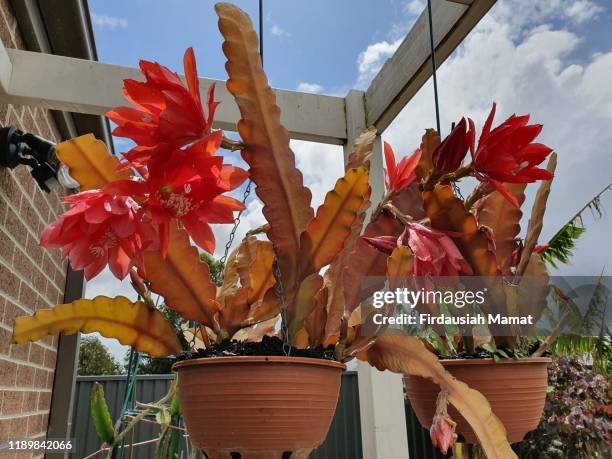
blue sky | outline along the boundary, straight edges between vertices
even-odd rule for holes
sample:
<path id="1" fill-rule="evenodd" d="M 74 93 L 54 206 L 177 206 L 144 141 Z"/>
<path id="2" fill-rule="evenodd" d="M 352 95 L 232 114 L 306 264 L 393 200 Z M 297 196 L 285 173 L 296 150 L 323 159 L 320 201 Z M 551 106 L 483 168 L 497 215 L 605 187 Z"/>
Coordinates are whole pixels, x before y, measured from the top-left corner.
<path id="1" fill-rule="evenodd" d="M 545 126 L 540 140 L 554 148 L 559 156 L 557 179 L 553 185 L 542 241 L 546 241 L 593 194 L 612 180 L 612 86 L 609 79 L 612 74 L 612 0 L 500 0 L 440 69 L 439 78 L 442 130 L 447 133 L 451 123 L 464 115 L 471 116 L 480 127 L 494 100 L 498 102 L 498 123 L 512 113 L 531 113 L 533 121 Z M 272 86 L 344 96 L 350 87 L 365 88 L 385 60 L 390 56 L 425 5 L 424 0 L 312 0 L 306 1 L 264 0 L 265 66 Z M 201 76 L 225 79 L 224 62 L 212 2 L 198 0 L 89 0 L 100 61 L 136 67 L 139 58 L 158 61 L 180 72 L 185 47 L 194 46 Z M 428 82 L 383 134 L 400 156 L 411 153 L 418 143 L 424 129 L 435 125 L 431 82 Z M 317 205 L 342 171 L 340 147 L 297 142 L 292 142 L 298 164 L 313 192 L 313 204 Z M 596 222 L 587 216 L 588 232 L 580 242 L 573 265 L 562 269 L 558 273 L 580 275 L 599 274 L 606 266 L 609 275 L 612 249 L 608 241 L 612 220 L 608 215 Z M 89 284 L 88 296 L 126 289 L 106 274 Z M 251 227 L 263 223 L 260 203 L 251 199 L 239 235 Z M 257 22 L 257 0 L 235 1 Z M 215 230 L 221 247 L 229 229 L 221 227 Z M 601 203 L 612 212 L 612 192 Z"/>

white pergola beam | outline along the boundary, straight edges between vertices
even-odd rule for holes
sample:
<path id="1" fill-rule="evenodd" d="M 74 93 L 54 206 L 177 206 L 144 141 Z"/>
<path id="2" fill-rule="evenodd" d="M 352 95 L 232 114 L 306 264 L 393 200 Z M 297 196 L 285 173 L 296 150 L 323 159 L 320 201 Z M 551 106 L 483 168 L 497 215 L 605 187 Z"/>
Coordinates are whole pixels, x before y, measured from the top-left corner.
<path id="1" fill-rule="evenodd" d="M 398 114 L 429 78 L 432 74 L 428 13 L 425 9 L 392 57 L 388 59 L 368 88 L 365 97 L 367 124 L 376 126 L 379 132 L 384 131 Z M 437 65 L 440 66 L 445 60 L 460 44 L 467 35 L 493 5 L 496 0 L 432 0 L 433 31 Z"/>
<path id="2" fill-rule="evenodd" d="M 33 105 L 61 111 L 102 115 L 115 106 L 128 104 L 121 93 L 124 78 L 143 79 L 138 69 L 48 54 L 5 48 L 0 44 L 0 101 L 6 103 Z M 281 110 L 281 120 L 292 138 L 334 144 L 343 144 L 346 140 L 346 122 L 344 98 L 311 94 L 285 90 L 275 89 L 278 104 Z M 226 130 L 235 130 L 235 122 L 241 118 L 233 97 L 226 89 L 224 81 L 201 78 L 200 83 L 203 95 L 212 82 L 216 83 L 216 97 L 221 103 L 215 115 L 216 127 Z"/>

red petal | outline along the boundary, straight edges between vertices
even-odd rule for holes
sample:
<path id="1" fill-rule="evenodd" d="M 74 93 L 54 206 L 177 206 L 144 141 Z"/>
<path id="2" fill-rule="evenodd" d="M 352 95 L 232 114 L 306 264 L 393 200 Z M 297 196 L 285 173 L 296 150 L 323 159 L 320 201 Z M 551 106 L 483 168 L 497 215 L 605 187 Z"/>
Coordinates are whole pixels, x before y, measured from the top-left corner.
<path id="1" fill-rule="evenodd" d="M 398 245 L 397 237 L 389 236 L 369 237 L 365 237 L 365 236 L 360 238 L 369 245 L 378 250 L 386 254 L 390 255 L 393 251 Z"/>
<path id="2" fill-rule="evenodd" d="M 194 101 L 198 105 L 200 112 L 202 109 L 200 95 L 199 82 L 197 74 L 197 68 L 193 48 L 189 47 L 185 52 L 184 57 L 184 66 L 185 76 L 190 94 Z"/>
<path id="3" fill-rule="evenodd" d="M 392 186 L 395 180 L 394 180 L 396 168 L 395 156 L 391 146 L 386 142 L 384 142 L 384 152 L 386 168 L 385 171 L 385 183 L 388 191 L 392 191 Z"/>
<path id="4" fill-rule="evenodd" d="M 496 104 L 497 103 L 493 102 L 492 108 L 486 120 L 482 130 L 481 135 L 479 139 L 479 146 L 487 139 L 490 134 L 491 128 L 494 118 L 496 110 Z"/>
<path id="5" fill-rule="evenodd" d="M 209 225 L 202 222 L 193 222 L 190 220 L 183 220 L 186 230 L 197 245 L 212 255 L 215 249 L 215 237 Z"/>
<path id="6" fill-rule="evenodd" d="M 512 205 L 518 209 L 520 209 L 520 206 L 517 200 L 513 194 L 501 183 L 495 180 L 490 180 L 489 182 L 494 186 L 496 190 L 502 194 Z"/>

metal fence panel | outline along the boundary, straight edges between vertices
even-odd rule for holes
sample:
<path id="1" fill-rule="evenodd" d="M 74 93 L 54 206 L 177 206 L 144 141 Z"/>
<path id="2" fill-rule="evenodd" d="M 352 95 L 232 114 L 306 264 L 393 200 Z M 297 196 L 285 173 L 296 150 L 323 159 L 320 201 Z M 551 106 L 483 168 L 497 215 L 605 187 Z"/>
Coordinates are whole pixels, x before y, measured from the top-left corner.
<path id="1" fill-rule="evenodd" d="M 343 374 L 340 395 L 336 413 L 326 440 L 323 445 L 312 454 L 311 459 L 361 459 L 362 455 L 357 376 L 356 372 L 347 371 Z M 98 449 L 101 445 L 89 416 L 89 394 L 94 383 L 99 382 L 103 385 L 111 417 L 115 420 L 119 415 L 126 385 L 125 376 L 78 376 L 77 381 L 76 394 L 73 415 L 73 436 L 76 440 L 75 450 L 71 457 L 80 458 L 85 457 Z M 170 385 L 173 375 L 143 375 L 137 377 L 134 394 L 134 399 L 144 403 L 157 401 L 165 395 Z M 160 430 L 156 425 L 140 423 L 134 431 L 133 443 L 155 438 Z M 127 454 L 123 457 L 135 459 L 149 459 L 154 457 L 155 445 L 153 444 L 137 447 L 132 455 Z"/>

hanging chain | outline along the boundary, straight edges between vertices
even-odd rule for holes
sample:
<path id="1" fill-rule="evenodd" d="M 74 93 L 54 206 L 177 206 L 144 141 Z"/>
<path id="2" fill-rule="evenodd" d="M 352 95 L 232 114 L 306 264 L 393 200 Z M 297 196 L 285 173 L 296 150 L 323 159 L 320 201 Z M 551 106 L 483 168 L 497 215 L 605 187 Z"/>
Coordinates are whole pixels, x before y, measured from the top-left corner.
<path id="1" fill-rule="evenodd" d="M 438 96 L 437 75 L 436 71 L 437 71 L 436 57 L 434 40 L 433 31 L 433 21 L 431 0 L 428 0 L 427 3 L 429 25 L 430 41 L 430 47 L 432 63 L 432 71 L 434 91 L 434 97 L 436 117 L 438 135 L 442 138 L 440 119 L 439 103 Z"/>
<path id="2" fill-rule="evenodd" d="M 286 314 L 286 308 L 284 300 L 284 294 L 280 266 L 277 258 L 275 259 L 273 265 L 273 273 L 276 280 L 275 289 L 275 293 L 279 302 L 279 308 L 281 319 L 281 329 L 283 336 L 283 351 L 286 356 L 290 356 L 291 352 L 291 348 L 289 332 Z"/>
<path id="3" fill-rule="evenodd" d="M 236 233 L 241 221 L 241 217 L 244 211 L 245 210 L 241 210 L 237 215 L 234 221 L 233 227 L 229 235 L 228 240 L 225 246 L 224 255 L 220 258 L 220 262 L 224 265 L 227 260 L 228 255 L 231 247 L 233 243 Z M 250 178 L 243 194 L 242 203 L 246 209 L 246 202 L 250 194 L 252 185 L 252 181 Z"/>

